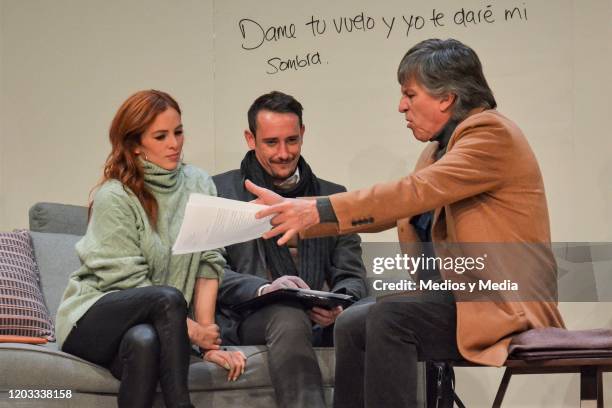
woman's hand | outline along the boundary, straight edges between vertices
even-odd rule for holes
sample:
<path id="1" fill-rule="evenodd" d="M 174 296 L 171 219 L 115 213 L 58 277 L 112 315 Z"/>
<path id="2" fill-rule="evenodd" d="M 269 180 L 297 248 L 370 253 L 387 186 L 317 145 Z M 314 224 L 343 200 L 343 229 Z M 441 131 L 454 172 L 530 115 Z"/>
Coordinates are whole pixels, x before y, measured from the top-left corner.
<path id="1" fill-rule="evenodd" d="M 227 379 L 229 381 L 234 381 L 244 372 L 246 364 L 246 356 L 240 351 L 213 350 L 209 350 L 204 353 L 204 360 L 207 361 L 212 362 L 224 368 L 229 371 Z"/>
<path id="2" fill-rule="evenodd" d="M 190 319 L 187 319 L 188 331 L 188 336 L 191 342 L 192 343 L 198 346 L 202 349 L 211 350 L 219 350 L 221 342 L 219 326 L 215 324 L 200 324 Z"/>

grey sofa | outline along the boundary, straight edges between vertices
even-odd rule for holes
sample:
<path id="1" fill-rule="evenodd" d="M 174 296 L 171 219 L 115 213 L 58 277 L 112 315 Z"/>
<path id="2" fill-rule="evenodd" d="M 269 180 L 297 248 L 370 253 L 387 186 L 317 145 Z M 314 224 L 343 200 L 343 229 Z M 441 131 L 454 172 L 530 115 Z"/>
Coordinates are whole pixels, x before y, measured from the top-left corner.
<path id="1" fill-rule="evenodd" d="M 0 343 L 0 407 L 115 407 L 119 382 L 105 369 L 59 350 L 55 342 L 42 346 L 11 343 Z M 87 212 L 85 207 L 45 203 L 39 203 L 30 208 L 30 228 L 35 253 L 41 276 L 41 284 L 50 314 L 54 316 L 70 273 L 80 267 L 74 246 L 86 229 Z M 199 407 L 275 407 L 274 394 L 268 371 L 266 347 L 262 346 L 239 347 L 247 357 L 247 367 L 245 373 L 235 382 L 226 382 L 226 371 L 211 363 L 204 362 L 194 357 L 190 366 L 189 385 L 193 403 Z M 316 349 L 324 381 L 326 398 L 330 406 L 333 391 L 334 349 Z M 9 390 L 42 390 L 46 389 L 71 390 L 71 399 L 9 399 Z M 164 407 L 163 400 L 158 392 L 154 407 Z"/>

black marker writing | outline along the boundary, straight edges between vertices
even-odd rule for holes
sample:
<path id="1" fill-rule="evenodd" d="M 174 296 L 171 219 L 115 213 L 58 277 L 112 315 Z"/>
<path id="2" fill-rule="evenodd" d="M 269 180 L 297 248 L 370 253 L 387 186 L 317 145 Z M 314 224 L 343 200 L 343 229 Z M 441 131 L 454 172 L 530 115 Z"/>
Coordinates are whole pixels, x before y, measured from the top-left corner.
<path id="1" fill-rule="evenodd" d="M 516 7 L 511 10 L 506 9 L 505 12 L 505 19 L 507 22 L 509 18 L 512 19 L 514 18 L 514 14 L 516 13 L 518 14 L 518 18 L 522 20 L 523 18 L 527 21 L 527 9 L 523 7 L 523 11 L 521 14 L 521 10 L 517 7 Z"/>
<path id="2" fill-rule="evenodd" d="M 382 17 L 383 23 L 387 26 L 388 30 L 386 38 L 389 38 L 390 35 L 395 21 L 395 17 L 392 17 L 390 24 L 386 21 L 385 17 Z"/>
<path id="3" fill-rule="evenodd" d="M 409 37 L 412 32 L 421 30 L 432 37 L 441 37 L 436 32 L 441 27 L 453 31 L 458 29 L 448 26 L 462 26 L 468 29 L 503 22 L 518 24 L 526 23 L 528 19 L 526 1 L 519 0 L 514 4 L 504 4 L 505 7 L 498 7 L 493 1 L 488 0 L 491 4 L 484 3 L 480 8 L 459 7 L 446 9 L 432 8 L 425 10 L 410 10 L 413 14 L 400 14 L 372 17 L 363 11 L 339 14 L 335 16 L 307 15 L 303 25 L 261 23 L 252 18 L 243 18 L 238 21 L 239 32 L 242 40 L 241 48 L 248 51 L 257 49 L 266 43 L 272 47 L 274 43 L 297 39 L 300 29 L 310 33 L 316 40 L 332 36 L 343 37 L 351 37 L 358 33 L 374 33 L 380 39 L 402 36 Z M 324 64 L 329 64 L 329 61 L 322 61 L 318 50 L 305 53 L 298 52 L 294 58 L 274 57 L 267 59 L 267 74 L 273 75 L 286 71 L 297 71 Z M 405 25 L 404 30 L 397 28 L 395 23 L 401 17 Z M 448 36 L 447 32 L 442 36 Z"/>
<path id="4" fill-rule="evenodd" d="M 454 14 L 454 20 L 455 24 L 460 25 L 467 27 L 468 24 L 476 25 L 482 22 L 491 23 L 495 22 L 491 8 L 490 10 L 491 5 L 487 5 L 486 9 L 482 9 L 477 11 L 469 10 L 462 8 Z"/>
<path id="5" fill-rule="evenodd" d="M 359 30 L 363 31 L 372 30 L 375 26 L 375 21 L 373 17 L 365 16 L 363 12 L 353 17 L 340 17 L 339 19 L 333 18 L 334 27 L 339 35 L 343 30 L 346 32 L 351 32 L 354 30 Z"/>
<path id="6" fill-rule="evenodd" d="M 407 26 L 406 32 L 406 36 L 408 36 L 411 28 L 413 27 L 418 30 L 422 29 L 423 28 L 425 24 L 425 20 L 422 16 L 418 15 L 415 17 L 414 15 L 410 15 L 409 19 L 408 19 L 404 16 L 402 16 L 403 19 Z"/>
<path id="7" fill-rule="evenodd" d="M 271 67 L 272 71 L 266 71 L 266 73 L 272 75 L 284 71 L 291 69 L 296 70 L 308 67 L 312 65 L 317 65 L 321 64 L 321 60 L 319 52 L 312 53 L 314 54 L 308 53 L 305 57 L 301 57 L 297 55 L 293 58 L 287 59 L 282 59 L 277 57 L 271 58 L 267 61 L 268 65 Z"/>
<path id="8" fill-rule="evenodd" d="M 258 48 L 266 41 L 278 41 L 282 39 L 294 39 L 296 38 L 295 34 L 296 28 L 294 24 L 278 26 L 272 26 L 266 29 L 257 22 L 253 20 L 244 18 L 239 21 L 238 25 L 243 39 L 247 41 L 247 37 L 254 39 L 253 42 L 246 45 L 243 41 L 242 48 L 246 50 L 253 50 Z"/>
<path id="9" fill-rule="evenodd" d="M 311 17 L 310 21 L 305 23 L 306 26 L 311 26 L 312 34 L 314 36 L 320 35 L 325 33 L 326 29 L 326 22 L 323 18 L 323 20 L 317 18 L 316 20 L 314 16 L 311 16 Z"/>
<path id="10" fill-rule="evenodd" d="M 434 8 L 432 11 L 432 17 L 430 20 L 433 22 L 434 26 L 434 27 L 443 26 L 445 25 L 439 20 L 442 19 L 444 16 L 445 15 L 441 12 L 436 13 L 436 9 Z"/>

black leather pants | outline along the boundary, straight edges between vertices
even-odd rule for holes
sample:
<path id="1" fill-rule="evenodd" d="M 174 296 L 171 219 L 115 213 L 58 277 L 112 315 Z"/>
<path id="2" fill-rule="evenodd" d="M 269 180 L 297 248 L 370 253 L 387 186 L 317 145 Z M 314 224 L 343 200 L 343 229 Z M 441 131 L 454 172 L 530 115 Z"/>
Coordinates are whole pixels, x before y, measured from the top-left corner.
<path id="1" fill-rule="evenodd" d="M 166 286 L 152 286 L 150 287 L 126 289 L 106 294 L 87 311 L 72 329 L 62 348 L 64 351 L 92 362 L 109 368 L 112 374 L 121 381 L 118 398 L 118 407 L 152 407 L 158 380 L 167 407 L 191 407 L 187 383 L 190 353 L 190 346 L 186 328 L 187 306 L 183 296 L 177 289 Z"/>

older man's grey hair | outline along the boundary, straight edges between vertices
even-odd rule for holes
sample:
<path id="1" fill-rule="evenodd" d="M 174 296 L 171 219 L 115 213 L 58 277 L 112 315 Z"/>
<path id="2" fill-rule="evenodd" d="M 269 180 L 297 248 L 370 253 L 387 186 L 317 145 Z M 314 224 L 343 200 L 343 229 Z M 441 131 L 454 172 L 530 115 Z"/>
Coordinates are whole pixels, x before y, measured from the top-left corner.
<path id="1" fill-rule="evenodd" d="M 492 92 L 484 76 L 481 63 L 475 52 L 468 46 L 454 39 L 441 40 L 437 39 L 429 39 L 421 42 L 412 47 L 404 56 L 399 65 L 397 75 L 400 85 L 410 79 L 414 79 L 434 97 L 441 97 L 450 93 L 455 95 L 456 99 L 452 109 L 452 119 L 460 120 L 464 119 L 470 110 L 479 107 L 494 109 L 497 105 Z"/>

